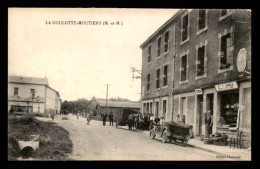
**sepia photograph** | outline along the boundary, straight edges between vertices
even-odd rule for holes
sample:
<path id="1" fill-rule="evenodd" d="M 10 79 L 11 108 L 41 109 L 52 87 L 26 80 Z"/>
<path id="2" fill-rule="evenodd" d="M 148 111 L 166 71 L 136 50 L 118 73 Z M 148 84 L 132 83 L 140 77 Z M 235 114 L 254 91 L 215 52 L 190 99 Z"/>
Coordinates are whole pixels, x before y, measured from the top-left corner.
<path id="1" fill-rule="evenodd" d="M 30 8 L 8 7 L 8 14 L 8 155 L 8 161 L 251 161 L 251 17 L 252 13 L 251 9 L 187 9 L 165 8 Z"/>

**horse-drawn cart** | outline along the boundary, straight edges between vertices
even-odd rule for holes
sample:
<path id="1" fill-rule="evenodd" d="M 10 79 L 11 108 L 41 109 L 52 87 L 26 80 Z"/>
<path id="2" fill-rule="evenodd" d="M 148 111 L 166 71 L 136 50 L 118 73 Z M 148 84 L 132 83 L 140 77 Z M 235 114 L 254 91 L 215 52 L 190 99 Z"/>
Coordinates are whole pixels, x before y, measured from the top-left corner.
<path id="1" fill-rule="evenodd" d="M 115 119 L 116 127 L 121 126 L 125 126 L 130 124 L 131 126 L 130 122 L 131 124 L 131 120 L 129 120 L 129 116 L 133 114 L 136 114 L 136 112 L 130 109 L 123 109 L 122 111 L 115 113 L 114 117 Z"/>
<path id="2" fill-rule="evenodd" d="M 169 141 L 170 143 L 173 139 L 174 142 L 178 141 L 176 140 L 181 141 L 181 142 L 184 147 L 190 139 L 190 134 L 192 130 L 192 125 L 189 125 L 176 122 L 163 122 L 161 125 L 157 124 L 151 125 L 150 130 L 150 136 L 153 140 L 157 135 L 160 137 L 162 137 L 162 142 L 165 143 Z"/>

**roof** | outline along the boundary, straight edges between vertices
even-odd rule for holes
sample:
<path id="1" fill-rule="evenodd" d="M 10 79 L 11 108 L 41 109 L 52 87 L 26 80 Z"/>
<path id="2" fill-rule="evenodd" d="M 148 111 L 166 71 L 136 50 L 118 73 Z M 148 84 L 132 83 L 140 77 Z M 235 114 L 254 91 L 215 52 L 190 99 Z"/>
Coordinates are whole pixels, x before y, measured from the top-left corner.
<path id="1" fill-rule="evenodd" d="M 17 83 L 35 84 L 48 85 L 48 79 L 46 78 L 40 78 L 32 77 L 16 76 L 8 76 L 8 82 Z"/>
<path id="2" fill-rule="evenodd" d="M 164 28 L 170 23 L 177 17 L 181 14 L 189 10 L 184 10 L 182 9 L 180 10 L 175 14 L 168 20 L 160 27 L 144 42 L 141 44 L 140 48 L 143 48 L 145 44 L 146 44 L 153 38 Z"/>
<path id="3" fill-rule="evenodd" d="M 112 107 L 127 108 L 139 108 L 141 107 L 141 103 L 140 102 L 126 101 L 128 102 L 118 101 L 112 101 L 108 100 L 107 103 L 107 107 Z M 103 100 L 98 100 L 98 102 L 101 107 L 105 107 L 106 105 L 106 100 L 105 100 L 101 99 Z"/>

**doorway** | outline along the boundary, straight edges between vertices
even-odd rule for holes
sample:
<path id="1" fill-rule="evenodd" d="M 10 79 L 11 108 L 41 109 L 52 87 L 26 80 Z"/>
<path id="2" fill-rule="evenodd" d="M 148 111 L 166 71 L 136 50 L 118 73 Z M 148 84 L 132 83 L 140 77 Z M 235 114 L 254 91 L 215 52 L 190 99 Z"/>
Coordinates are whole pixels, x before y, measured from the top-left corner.
<path id="1" fill-rule="evenodd" d="M 206 97 L 207 100 L 206 101 L 207 105 L 206 103 L 206 110 L 207 112 L 210 111 L 211 113 L 211 117 L 210 121 L 209 118 L 208 113 L 206 113 L 206 124 L 208 135 L 212 134 L 212 128 L 213 124 L 211 126 L 210 125 L 211 121 L 213 123 L 213 108 L 214 99 L 214 95 L 212 92 L 211 94 L 207 94 Z"/>
<path id="2" fill-rule="evenodd" d="M 198 120 L 199 124 L 199 136 L 203 135 L 202 134 L 202 122 L 203 108 L 203 95 L 197 95 L 197 99 L 198 103 L 197 101 L 198 106 L 198 110 L 197 110 L 199 118 L 199 122 Z"/>

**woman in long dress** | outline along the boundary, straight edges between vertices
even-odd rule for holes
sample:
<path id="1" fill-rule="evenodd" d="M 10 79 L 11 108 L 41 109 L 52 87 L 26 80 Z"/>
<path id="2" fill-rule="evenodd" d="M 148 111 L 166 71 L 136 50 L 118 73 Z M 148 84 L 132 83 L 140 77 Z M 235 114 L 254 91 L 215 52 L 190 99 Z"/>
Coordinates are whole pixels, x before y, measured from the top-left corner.
<path id="1" fill-rule="evenodd" d="M 87 113 L 87 117 L 86 115 L 87 121 L 88 126 L 91 119 L 91 117 L 90 113 Z"/>

